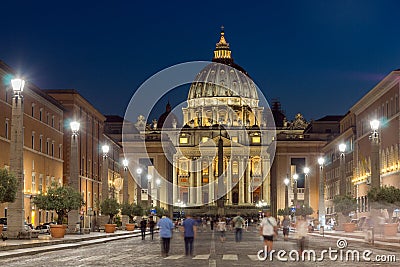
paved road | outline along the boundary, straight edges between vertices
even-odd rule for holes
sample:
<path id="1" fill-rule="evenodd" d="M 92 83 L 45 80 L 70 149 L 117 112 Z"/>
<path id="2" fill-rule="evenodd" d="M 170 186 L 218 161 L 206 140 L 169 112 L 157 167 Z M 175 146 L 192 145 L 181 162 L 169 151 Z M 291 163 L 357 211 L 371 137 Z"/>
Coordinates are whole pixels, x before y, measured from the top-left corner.
<path id="1" fill-rule="evenodd" d="M 195 243 L 195 257 L 189 258 L 184 256 L 183 238 L 176 232 L 171 245 L 170 257 L 162 258 L 160 254 L 160 244 L 157 235 L 155 240 L 141 240 L 137 237 L 74 249 L 61 250 L 57 252 L 49 252 L 28 256 L 0 260 L 0 266 L 115 266 L 119 265 L 126 266 L 211 266 L 326 266 L 337 266 L 338 264 L 348 266 L 378 266 L 385 265 L 400 266 L 400 253 L 380 248 L 374 248 L 360 243 L 348 242 L 348 246 L 344 250 L 344 259 L 346 251 L 357 249 L 361 252 L 368 249 L 374 253 L 369 257 L 373 258 L 377 255 L 394 255 L 397 259 L 397 263 L 376 263 L 363 261 L 359 262 L 331 261 L 328 254 L 322 262 L 309 261 L 297 262 L 280 262 L 275 255 L 272 263 L 268 260 L 264 261 L 257 260 L 257 252 L 264 248 L 256 231 L 243 232 L 243 241 L 235 244 L 233 232 L 228 232 L 225 244 L 219 241 L 218 233 L 206 232 L 200 232 Z M 323 249 L 337 249 L 336 240 L 319 237 L 309 237 L 308 242 L 308 249 L 314 248 L 318 257 Z M 284 242 L 280 236 L 274 243 L 274 249 L 288 251 L 298 249 L 295 240 Z M 287 254 L 284 258 L 288 259 Z"/>

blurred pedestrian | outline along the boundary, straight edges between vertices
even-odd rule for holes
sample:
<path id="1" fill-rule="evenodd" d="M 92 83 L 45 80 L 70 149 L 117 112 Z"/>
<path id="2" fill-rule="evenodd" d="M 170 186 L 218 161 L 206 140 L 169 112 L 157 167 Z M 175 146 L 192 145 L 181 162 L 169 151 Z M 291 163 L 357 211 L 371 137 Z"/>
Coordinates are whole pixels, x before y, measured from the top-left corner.
<path id="1" fill-rule="evenodd" d="M 152 241 L 154 238 L 154 233 L 155 221 L 153 220 L 153 216 L 151 216 L 148 224 L 150 232 L 151 238 Z"/>
<path id="2" fill-rule="evenodd" d="M 170 248 L 170 241 L 172 237 L 172 233 L 174 226 L 174 225 L 171 220 L 167 217 L 169 216 L 163 216 L 156 225 L 159 227 L 159 234 L 162 241 L 161 248 L 161 252 L 163 257 L 168 257 L 169 252 Z"/>
<path id="3" fill-rule="evenodd" d="M 277 222 L 274 217 L 271 216 L 271 212 L 266 210 L 265 215 L 265 216 L 262 220 L 260 226 L 260 236 L 263 236 L 265 250 L 267 254 L 266 256 L 267 258 L 269 254 L 272 250 L 273 246 L 273 239 L 276 234 L 277 228 Z"/>
<path id="4" fill-rule="evenodd" d="M 296 223 L 296 236 L 298 240 L 299 253 L 301 254 L 305 249 L 306 245 L 306 238 L 308 231 L 308 226 L 307 222 L 304 217 L 305 216 L 300 216 Z"/>
<path id="5" fill-rule="evenodd" d="M 195 237 L 196 239 L 197 229 L 197 222 L 192 218 L 190 214 L 187 214 L 185 219 L 182 224 L 183 229 L 183 233 L 185 245 L 185 256 L 193 256 L 194 244 L 193 245 Z"/>
<path id="6" fill-rule="evenodd" d="M 226 223 L 225 218 L 219 218 L 219 221 L 217 223 L 217 230 L 220 234 L 220 239 L 222 243 L 225 241 L 225 234 L 227 229 L 226 228 Z"/>
<path id="7" fill-rule="evenodd" d="M 142 219 L 140 223 L 141 234 L 142 240 L 145 240 L 145 235 L 147 224 L 147 222 L 145 218 L 143 216 Z"/>
<path id="8" fill-rule="evenodd" d="M 285 216 L 282 222 L 282 226 L 283 230 L 284 241 L 287 241 L 288 239 L 290 228 L 290 221 L 289 216 Z"/>
<path id="9" fill-rule="evenodd" d="M 241 242 L 242 238 L 242 234 L 243 226 L 245 222 L 243 218 L 239 215 L 241 214 L 239 212 L 237 215 L 232 221 L 234 225 L 235 231 L 235 241 L 237 242 Z"/>

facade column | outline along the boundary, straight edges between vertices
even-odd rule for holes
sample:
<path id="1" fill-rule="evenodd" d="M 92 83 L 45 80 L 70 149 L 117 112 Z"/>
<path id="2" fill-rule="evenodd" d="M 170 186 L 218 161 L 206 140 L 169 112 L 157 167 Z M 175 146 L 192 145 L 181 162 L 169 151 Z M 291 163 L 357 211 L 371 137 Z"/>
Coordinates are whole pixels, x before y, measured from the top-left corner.
<path id="1" fill-rule="evenodd" d="M 248 204 L 252 204 L 252 193 L 253 187 L 250 175 L 251 165 L 251 158 L 249 158 L 247 165 L 246 176 L 247 182 L 247 186 L 246 190 L 247 194 L 247 202 Z"/>
<path id="2" fill-rule="evenodd" d="M 232 167 L 229 156 L 228 158 L 227 156 L 227 164 L 228 162 L 227 171 L 227 196 L 228 200 L 227 203 L 228 205 L 232 205 Z"/>
<path id="3" fill-rule="evenodd" d="M 178 161 L 176 156 L 173 156 L 173 167 L 172 165 L 173 171 L 173 186 L 172 184 L 173 192 L 173 204 L 177 203 L 178 195 L 178 182 L 177 171 Z"/>
<path id="4" fill-rule="evenodd" d="M 22 95 L 15 93 L 12 99 L 12 109 L 11 132 L 10 155 L 10 173 L 14 174 L 18 183 L 15 202 L 8 204 L 8 215 L 7 213 L 8 228 L 7 232 L 8 238 L 14 239 L 18 237 L 19 233 L 24 231 L 24 221 L 25 217 L 24 204 L 24 177 L 23 170 L 24 172 L 23 157 L 23 108 L 23 99 Z"/>
<path id="5" fill-rule="evenodd" d="M 262 158 L 262 165 L 263 189 L 263 194 L 262 199 L 265 201 L 269 204 L 271 204 L 270 193 L 270 164 L 269 159 L 266 158 Z"/>
<path id="6" fill-rule="evenodd" d="M 191 205 L 195 203 L 195 192 L 194 188 L 195 164 L 195 159 L 190 159 L 190 167 L 189 184 L 189 204 Z"/>
<path id="7" fill-rule="evenodd" d="M 239 204 L 244 204 L 245 192 L 244 184 L 244 180 L 246 176 L 245 177 L 244 159 L 243 157 L 239 157 L 239 193 Z"/>
<path id="8" fill-rule="evenodd" d="M 197 164 L 196 172 L 197 180 L 196 185 L 197 183 L 196 192 L 197 194 L 196 199 L 196 203 L 197 205 L 201 205 L 203 203 L 202 198 L 202 168 L 201 168 L 202 163 L 200 159 L 197 159 Z"/>
<path id="9" fill-rule="evenodd" d="M 213 166 L 213 160 L 212 158 L 208 158 L 208 162 L 209 166 L 208 165 L 209 171 L 209 203 L 213 203 L 215 200 L 215 189 L 214 191 L 215 186 L 213 176 L 213 171 L 214 173 Z"/>

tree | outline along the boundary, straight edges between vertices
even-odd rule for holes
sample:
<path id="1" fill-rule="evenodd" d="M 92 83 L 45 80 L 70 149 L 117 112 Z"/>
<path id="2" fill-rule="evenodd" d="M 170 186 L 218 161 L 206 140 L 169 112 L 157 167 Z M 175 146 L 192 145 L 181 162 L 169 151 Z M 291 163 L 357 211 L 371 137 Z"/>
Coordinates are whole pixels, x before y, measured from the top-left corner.
<path id="1" fill-rule="evenodd" d="M 144 208 L 141 206 L 137 204 L 134 204 L 133 206 L 133 210 L 132 215 L 137 216 L 143 216 L 144 212 Z"/>
<path id="2" fill-rule="evenodd" d="M 291 213 L 292 213 L 290 208 L 287 208 L 283 209 L 279 209 L 278 211 L 278 215 L 280 216 L 284 216 L 291 215 Z"/>
<path id="3" fill-rule="evenodd" d="M 17 191 L 18 183 L 16 177 L 5 169 L 0 169 L 0 203 L 13 202 L 15 201 Z"/>
<path id="4" fill-rule="evenodd" d="M 379 188 L 375 187 L 374 187 L 369 190 L 367 194 L 369 202 L 372 208 L 377 209 L 387 209 L 387 210 L 391 219 L 392 215 L 393 217 L 393 212 L 396 207 L 400 205 L 400 189 L 397 188 L 393 186 L 384 186 Z"/>
<path id="5" fill-rule="evenodd" d="M 347 221 L 350 221 L 350 215 L 349 217 L 350 212 L 355 211 L 357 208 L 357 202 L 355 198 L 354 198 L 350 195 L 336 195 L 333 200 L 334 205 L 336 213 L 337 212 L 341 212 L 344 217 L 345 217 Z"/>
<path id="6" fill-rule="evenodd" d="M 118 203 L 116 199 L 112 198 L 107 198 L 101 202 L 100 207 L 102 213 L 108 215 L 109 217 L 109 224 L 112 224 L 114 216 L 119 213 L 120 208 L 120 204 Z"/>
<path id="7" fill-rule="evenodd" d="M 48 210 L 54 210 L 58 216 L 57 220 L 57 224 L 62 224 L 64 219 L 71 210 L 76 210 L 80 209 L 84 204 L 85 206 L 84 200 L 79 191 L 76 190 L 69 186 L 60 186 L 53 182 L 45 194 L 42 193 L 34 197 L 33 202 L 39 209 Z"/>
<path id="8" fill-rule="evenodd" d="M 164 208 L 156 206 L 154 208 L 156 211 L 157 216 L 162 216 L 166 214 L 167 212 Z"/>
<path id="9" fill-rule="evenodd" d="M 305 216 L 303 217 L 310 215 L 314 213 L 314 211 L 311 207 L 303 205 L 296 209 L 295 214 L 297 216 Z"/>
<path id="10" fill-rule="evenodd" d="M 130 223 L 133 222 L 134 205 L 135 204 L 123 203 L 121 207 L 121 214 L 124 215 L 129 216 L 129 221 Z"/>

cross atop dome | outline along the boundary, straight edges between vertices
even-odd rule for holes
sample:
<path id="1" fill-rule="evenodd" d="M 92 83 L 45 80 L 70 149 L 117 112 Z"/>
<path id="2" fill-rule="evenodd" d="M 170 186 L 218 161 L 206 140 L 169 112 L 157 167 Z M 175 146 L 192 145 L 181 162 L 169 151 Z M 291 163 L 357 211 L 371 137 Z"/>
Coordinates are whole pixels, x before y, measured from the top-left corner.
<path id="1" fill-rule="evenodd" d="M 226 42 L 224 30 L 224 26 L 221 26 L 220 40 L 219 41 L 216 45 L 216 49 L 214 51 L 214 56 L 213 61 L 217 62 L 226 63 L 224 64 L 228 63 L 233 62 L 233 60 L 231 56 L 231 51 L 229 45 L 230 44 Z"/>

